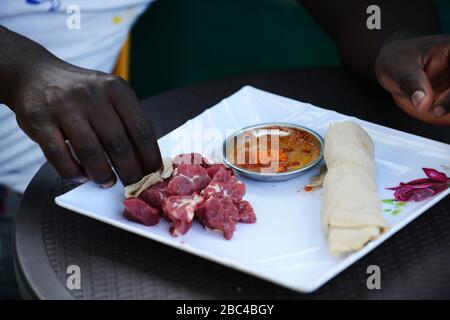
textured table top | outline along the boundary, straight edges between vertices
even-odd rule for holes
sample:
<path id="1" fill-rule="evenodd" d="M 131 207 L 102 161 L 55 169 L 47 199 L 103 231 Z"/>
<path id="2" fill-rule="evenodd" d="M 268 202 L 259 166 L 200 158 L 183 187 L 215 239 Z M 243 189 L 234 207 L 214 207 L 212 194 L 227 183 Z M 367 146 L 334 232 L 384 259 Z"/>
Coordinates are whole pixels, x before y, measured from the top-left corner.
<path id="1" fill-rule="evenodd" d="M 300 294 L 245 274 L 202 259 L 58 207 L 54 203 L 54 197 L 75 187 L 62 181 L 50 165 L 45 164 L 33 179 L 25 194 L 16 219 L 14 234 L 14 251 L 17 273 L 24 295 L 31 298 L 50 299 L 235 299 L 247 298 L 302 299 L 358 299 L 431 298 L 450 299 L 450 197 L 446 198 L 411 223 L 373 251 L 312 294 Z M 389 95 L 380 89 L 366 84 L 338 68 L 278 71 L 232 78 L 174 90 L 146 99 L 142 103 L 158 137 L 162 136 L 245 85 L 251 85 L 264 90 L 331 109 L 369 121 L 447 143 L 450 143 L 450 128 L 426 125 L 407 116 L 394 105 Z M 66 268 L 73 263 L 81 267 L 81 290 L 66 289 Z M 366 284 L 368 266 L 374 264 L 381 267 L 381 290 L 368 290 Z"/>

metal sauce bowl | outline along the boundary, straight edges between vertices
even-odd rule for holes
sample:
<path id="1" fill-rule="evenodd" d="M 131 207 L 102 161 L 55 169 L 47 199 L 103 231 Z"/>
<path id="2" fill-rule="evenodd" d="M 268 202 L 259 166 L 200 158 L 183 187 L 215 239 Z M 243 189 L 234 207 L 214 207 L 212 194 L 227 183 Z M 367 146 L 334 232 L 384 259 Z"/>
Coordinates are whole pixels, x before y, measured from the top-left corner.
<path id="1" fill-rule="evenodd" d="M 261 181 L 271 182 L 288 180 L 299 176 L 307 172 L 319 163 L 323 159 L 324 142 L 323 138 L 316 132 L 306 127 L 299 125 L 288 123 L 273 122 L 275 123 L 265 123 L 246 127 L 235 132 L 225 139 L 223 143 L 222 153 L 223 161 L 236 172 L 246 177 Z M 314 161 L 307 165 L 298 169 L 279 173 L 256 172 L 238 167 L 227 159 L 227 145 L 237 136 L 246 131 L 249 131 L 255 129 L 265 128 L 266 127 L 275 127 L 294 128 L 305 131 L 309 133 L 316 138 L 320 149 L 320 154 Z"/>

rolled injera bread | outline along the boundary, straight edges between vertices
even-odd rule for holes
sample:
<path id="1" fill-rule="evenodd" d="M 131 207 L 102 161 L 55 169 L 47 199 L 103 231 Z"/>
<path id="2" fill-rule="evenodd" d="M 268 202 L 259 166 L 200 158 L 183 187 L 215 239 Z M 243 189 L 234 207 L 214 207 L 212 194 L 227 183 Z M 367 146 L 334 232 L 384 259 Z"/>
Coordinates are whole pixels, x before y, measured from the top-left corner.
<path id="1" fill-rule="evenodd" d="M 337 254 L 349 252 L 360 249 L 368 242 L 375 239 L 387 230 L 387 225 L 381 213 L 381 202 L 377 193 L 375 173 L 374 146 L 370 136 L 358 125 L 352 122 L 347 122 L 336 123 L 329 128 L 325 136 L 325 142 L 324 157 L 328 170 L 325 176 L 323 186 L 323 198 L 321 214 L 322 223 L 328 240 L 330 252 Z"/>

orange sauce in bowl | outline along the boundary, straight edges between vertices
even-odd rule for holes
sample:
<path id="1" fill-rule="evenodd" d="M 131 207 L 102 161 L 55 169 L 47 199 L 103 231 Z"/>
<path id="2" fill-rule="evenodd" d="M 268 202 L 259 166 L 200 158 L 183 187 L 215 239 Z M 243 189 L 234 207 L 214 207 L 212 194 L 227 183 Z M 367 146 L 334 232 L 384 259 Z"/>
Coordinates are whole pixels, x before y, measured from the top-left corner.
<path id="1" fill-rule="evenodd" d="M 305 130 L 299 128 L 283 126 L 269 126 L 266 127 L 250 129 L 237 135 L 228 143 L 226 152 L 227 160 L 236 166 L 243 169 L 255 172 L 266 173 L 278 173 L 296 170 L 307 166 L 316 160 L 320 156 L 321 150 L 321 145 L 317 137 Z"/>

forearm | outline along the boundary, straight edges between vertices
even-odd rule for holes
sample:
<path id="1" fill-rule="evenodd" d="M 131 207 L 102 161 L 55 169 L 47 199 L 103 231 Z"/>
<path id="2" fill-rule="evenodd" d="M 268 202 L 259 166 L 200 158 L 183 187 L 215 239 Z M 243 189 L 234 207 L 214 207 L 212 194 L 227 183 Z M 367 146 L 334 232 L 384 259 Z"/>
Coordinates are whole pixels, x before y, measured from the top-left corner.
<path id="1" fill-rule="evenodd" d="M 0 25 L 0 102 L 6 103 L 7 105 L 12 106 L 15 94 L 23 84 L 27 77 L 27 74 L 45 66 L 46 61 L 57 61 L 58 59 L 43 47 L 35 42 L 16 33 L 11 31 Z"/>
<path id="2" fill-rule="evenodd" d="M 337 43 L 343 64 L 359 75 L 371 80 L 376 80 L 374 69 L 376 58 L 383 44 L 388 40 L 426 35 L 439 33 L 438 18 L 431 1 L 427 0 L 381 0 L 377 1 L 361 0 L 330 1 L 325 0 L 299 0 L 325 30 Z M 365 11 L 372 3 L 378 5 L 381 10 L 381 29 L 368 30 L 366 23 L 369 16 Z"/>

